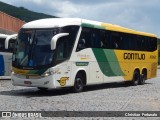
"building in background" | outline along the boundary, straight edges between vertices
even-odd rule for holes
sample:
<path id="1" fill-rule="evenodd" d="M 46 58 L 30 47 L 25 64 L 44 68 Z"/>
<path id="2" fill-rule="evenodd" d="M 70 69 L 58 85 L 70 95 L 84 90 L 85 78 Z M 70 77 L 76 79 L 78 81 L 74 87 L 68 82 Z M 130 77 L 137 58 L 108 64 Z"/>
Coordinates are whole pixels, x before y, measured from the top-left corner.
<path id="1" fill-rule="evenodd" d="M 0 11 L 0 34 L 5 34 L 9 35 L 13 34 L 18 33 L 18 32 L 21 27 L 25 22 L 17 18 L 11 16 L 5 13 Z"/>

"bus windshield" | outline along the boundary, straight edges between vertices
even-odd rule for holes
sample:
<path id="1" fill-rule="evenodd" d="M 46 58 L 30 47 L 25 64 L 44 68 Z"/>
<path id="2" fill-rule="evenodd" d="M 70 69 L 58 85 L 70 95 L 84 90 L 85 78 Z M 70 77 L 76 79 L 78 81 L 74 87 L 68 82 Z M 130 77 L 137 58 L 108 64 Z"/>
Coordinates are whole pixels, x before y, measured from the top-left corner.
<path id="1" fill-rule="evenodd" d="M 51 63 L 53 59 L 54 52 L 51 49 L 51 40 L 54 35 L 58 34 L 58 29 L 44 30 L 30 30 L 22 29 L 19 34 L 15 50 L 13 57 L 13 62 L 17 63 L 15 64 L 22 67 L 33 67 L 45 65 L 51 64 Z"/>
<path id="2" fill-rule="evenodd" d="M 77 35 L 79 28 L 78 26 L 66 26 L 61 28 L 43 29 L 21 29 L 18 36 L 17 42 L 15 46 L 15 51 L 14 49 L 12 61 L 14 67 L 15 66 L 20 68 L 33 69 L 38 69 L 42 67 L 42 66 L 47 67 L 47 66 L 50 67 L 54 65 L 58 64 L 68 59 L 69 59 L 70 56 L 74 45 L 75 39 Z M 69 33 L 69 35 L 58 39 L 58 41 L 56 44 L 56 48 L 55 50 L 51 50 L 51 41 L 53 37 L 60 33 Z"/>

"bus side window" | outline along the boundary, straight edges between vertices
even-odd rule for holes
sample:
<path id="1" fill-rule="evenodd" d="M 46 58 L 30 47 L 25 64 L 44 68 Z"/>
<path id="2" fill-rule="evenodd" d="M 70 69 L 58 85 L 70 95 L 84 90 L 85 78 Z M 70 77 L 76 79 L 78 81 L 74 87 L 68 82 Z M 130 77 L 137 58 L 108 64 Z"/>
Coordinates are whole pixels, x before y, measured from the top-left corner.
<path id="1" fill-rule="evenodd" d="M 56 57 L 57 61 L 61 61 L 59 62 L 66 60 L 67 59 L 69 55 L 67 47 L 69 42 L 68 41 L 68 36 L 66 36 L 61 38 L 60 38 L 57 43 L 56 53 Z"/>
<path id="2" fill-rule="evenodd" d="M 130 33 L 129 38 L 129 44 L 130 50 L 137 50 L 137 46 L 136 37 L 135 35 L 131 35 Z"/>
<path id="3" fill-rule="evenodd" d="M 112 49 L 120 49 L 121 47 L 121 41 L 122 43 L 121 38 L 121 34 L 117 32 L 112 32 Z"/>
<path id="4" fill-rule="evenodd" d="M 107 37 L 105 33 L 106 32 L 102 30 L 100 31 L 101 41 L 101 48 L 107 48 Z"/>
<path id="5" fill-rule="evenodd" d="M 143 51 L 147 51 L 147 48 L 146 39 L 147 38 L 143 37 L 142 42 L 142 49 Z"/>
<path id="6" fill-rule="evenodd" d="M 0 51 L 3 51 L 3 46 L 1 42 L 0 45 Z"/>
<path id="7" fill-rule="evenodd" d="M 135 36 L 137 37 L 136 40 L 136 50 L 141 50 L 141 40 L 140 36 Z"/>
<path id="8" fill-rule="evenodd" d="M 4 41 L 6 41 L 4 39 L 0 39 L 0 52 L 4 52 L 5 50 L 4 43 L 5 45 Z"/>
<path id="9" fill-rule="evenodd" d="M 54 60 L 55 58 L 55 64 L 58 64 L 66 60 L 67 58 L 66 59 L 66 54 L 67 50 L 65 49 L 67 49 L 66 45 L 67 41 L 66 40 L 65 41 L 66 37 L 63 37 L 59 39 L 57 43 L 56 51 L 54 56 L 55 56 Z"/>
<path id="10" fill-rule="evenodd" d="M 145 51 L 145 45 L 144 40 L 145 38 L 141 36 L 137 36 L 137 49 L 135 50 Z"/>
<path id="11" fill-rule="evenodd" d="M 76 52 L 77 52 L 86 48 L 89 48 L 90 46 L 90 29 L 88 28 L 82 28 L 82 30 L 79 41 L 77 45 L 77 47 Z"/>
<path id="12" fill-rule="evenodd" d="M 128 34 L 122 33 L 122 38 L 121 36 L 122 41 L 121 45 L 123 50 L 129 50 L 130 43 L 129 36 Z"/>
<path id="13" fill-rule="evenodd" d="M 132 41 L 132 37 L 129 33 L 127 36 L 127 37 L 129 50 L 133 50 L 132 43 L 133 39 Z"/>
<path id="14" fill-rule="evenodd" d="M 85 37 L 82 37 L 79 41 L 78 45 L 78 49 L 81 50 L 86 48 L 85 43 L 86 39 L 85 41 Z"/>
<path id="15" fill-rule="evenodd" d="M 100 34 L 100 30 L 96 29 L 92 29 L 91 32 L 91 47 L 94 48 L 100 48 L 101 46 Z"/>
<path id="16" fill-rule="evenodd" d="M 150 39 L 151 38 L 146 37 L 145 41 L 146 45 L 146 50 L 149 51 L 151 50 Z"/>
<path id="17" fill-rule="evenodd" d="M 100 33 L 101 44 L 101 48 L 105 49 L 109 49 L 110 47 L 109 48 L 110 44 L 110 39 L 109 32 L 107 31 L 101 30 Z"/>
<path id="18" fill-rule="evenodd" d="M 152 48 L 151 46 L 151 51 L 155 51 L 157 48 L 157 40 L 155 38 L 151 38 L 151 44 Z"/>
<path id="19" fill-rule="evenodd" d="M 9 52 L 13 52 L 15 44 L 15 40 L 10 40 L 9 43 L 8 50 L 7 51 Z"/>
<path id="20" fill-rule="evenodd" d="M 79 28 L 79 26 L 66 26 L 62 29 L 63 31 L 61 32 L 68 33 L 69 33 L 68 40 L 67 39 L 68 44 L 67 47 L 68 57 L 70 57 L 73 47 L 75 43 L 75 39 L 76 39 Z"/>
<path id="21" fill-rule="evenodd" d="M 149 46 L 149 51 L 153 51 L 153 45 L 152 41 L 153 43 L 152 38 L 149 38 L 149 42 L 148 40 Z"/>
<path id="22" fill-rule="evenodd" d="M 64 58 L 64 42 L 58 45 L 57 46 L 57 58 L 56 56 L 57 60 L 63 60 Z"/>

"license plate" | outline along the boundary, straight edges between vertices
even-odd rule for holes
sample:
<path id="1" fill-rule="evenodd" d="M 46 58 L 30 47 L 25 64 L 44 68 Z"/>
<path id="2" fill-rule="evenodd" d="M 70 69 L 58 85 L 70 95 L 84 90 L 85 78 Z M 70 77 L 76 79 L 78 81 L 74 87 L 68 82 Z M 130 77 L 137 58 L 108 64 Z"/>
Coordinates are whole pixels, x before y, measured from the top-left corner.
<path id="1" fill-rule="evenodd" d="M 24 84 L 31 85 L 33 83 L 30 81 L 24 81 Z"/>

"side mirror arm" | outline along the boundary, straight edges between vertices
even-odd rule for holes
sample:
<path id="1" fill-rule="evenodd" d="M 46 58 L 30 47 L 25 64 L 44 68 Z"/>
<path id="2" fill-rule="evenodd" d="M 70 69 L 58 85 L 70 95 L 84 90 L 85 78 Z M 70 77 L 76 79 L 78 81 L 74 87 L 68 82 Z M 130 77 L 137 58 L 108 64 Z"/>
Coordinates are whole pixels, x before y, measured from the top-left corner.
<path id="1" fill-rule="evenodd" d="M 17 37 L 17 34 L 15 34 L 8 36 L 5 40 L 5 49 L 8 49 L 10 39 Z"/>
<path id="2" fill-rule="evenodd" d="M 55 50 L 56 48 L 56 44 L 59 38 L 66 36 L 70 35 L 68 34 L 70 33 L 61 33 L 56 35 L 52 38 L 51 43 L 51 50 Z"/>

